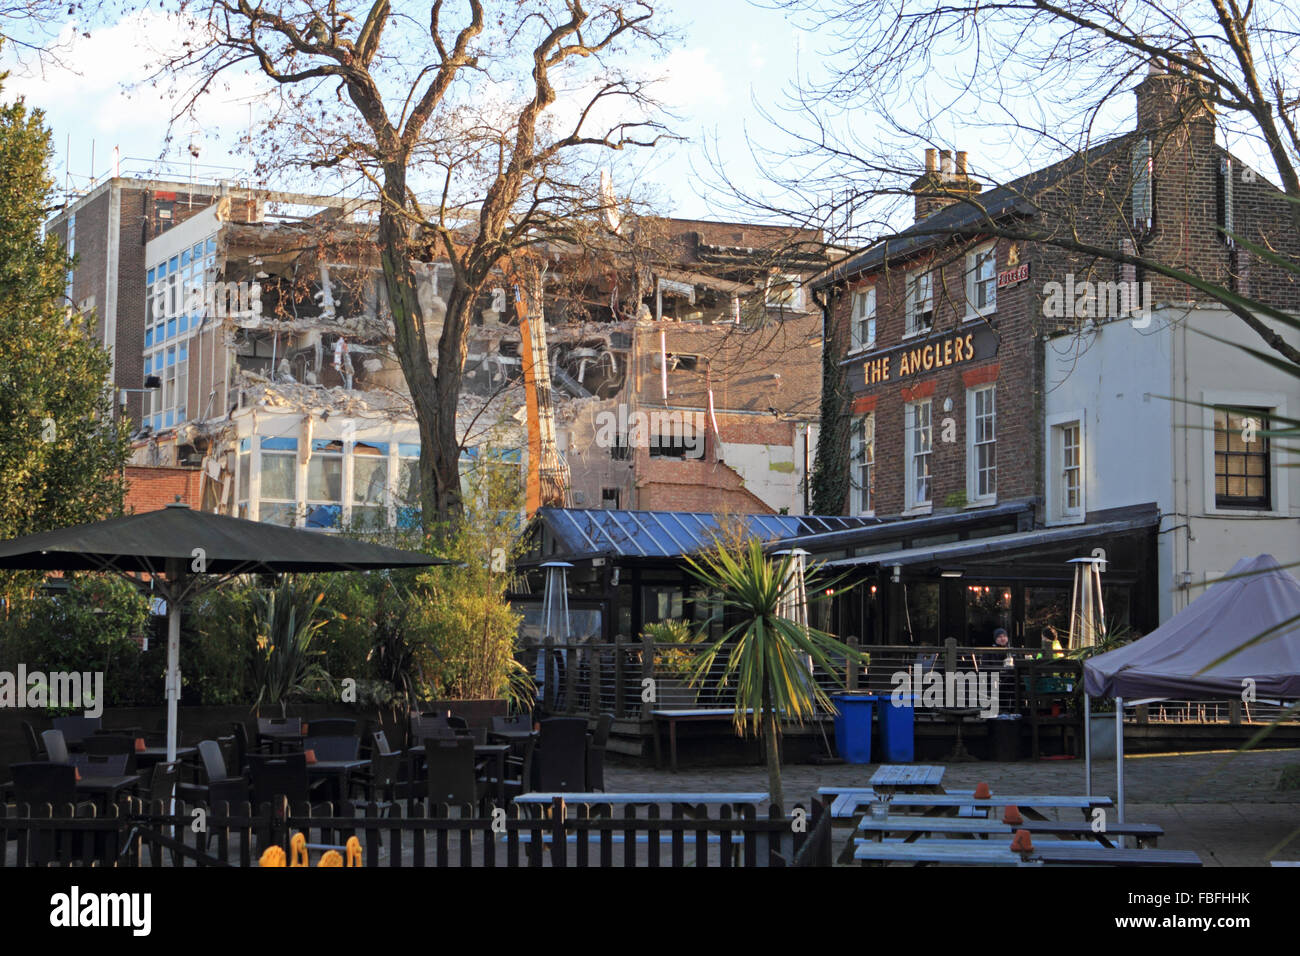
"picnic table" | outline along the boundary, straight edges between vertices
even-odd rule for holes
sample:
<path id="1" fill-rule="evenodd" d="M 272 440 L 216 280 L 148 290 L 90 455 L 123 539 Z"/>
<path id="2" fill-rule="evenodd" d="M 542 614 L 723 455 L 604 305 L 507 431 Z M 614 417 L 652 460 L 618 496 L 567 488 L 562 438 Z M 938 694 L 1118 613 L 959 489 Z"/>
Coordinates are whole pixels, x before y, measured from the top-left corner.
<path id="1" fill-rule="evenodd" d="M 910 843 L 928 835 L 959 835 L 991 843 L 990 837 L 1005 837 L 1008 841 L 1017 829 L 1024 829 L 1034 836 L 1094 839 L 1103 846 L 1114 847 L 1113 837 L 1134 837 L 1140 846 L 1153 845 L 1164 832 L 1158 824 L 1116 823 L 1095 831 L 1090 823 L 1028 820 L 1016 825 L 1006 824 L 1000 820 L 903 815 L 882 817 L 863 817 L 856 828 L 877 841 L 883 841 L 886 834 L 904 834 L 902 843 Z"/>
<path id="2" fill-rule="evenodd" d="M 567 804 L 626 806 L 642 806 L 666 804 L 687 809 L 716 806 L 756 806 L 769 798 L 767 792 L 647 792 L 625 793 L 585 792 L 552 792 L 548 793 L 528 793 L 515 797 L 513 801 L 518 806 L 551 806 L 556 799 L 562 799 Z"/>
<path id="3" fill-rule="evenodd" d="M 920 765 L 897 765 L 885 764 L 877 768 L 868 784 L 873 791 L 889 793 L 916 792 L 943 793 L 942 780 L 946 768 L 942 766 Z"/>
<path id="4" fill-rule="evenodd" d="M 1086 817 L 1095 809 L 1112 807 L 1110 797 L 1100 796 L 1012 794 L 1004 795 L 995 794 L 987 798 L 977 798 L 972 795 L 952 793 L 938 794 L 898 794 L 889 799 L 890 807 L 920 810 L 932 815 L 955 815 L 963 809 L 980 810 L 1001 809 L 1008 805 L 1016 805 L 1027 818 L 1038 820 L 1048 820 L 1043 810 L 1056 809 L 1079 809 Z"/>
<path id="5" fill-rule="evenodd" d="M 1036 866 L 1046 865 L 1155 866 L 1199 867 L 1203 864 L 1194 852 L 1144 849 L 1133 850 L 1089 845 L 1071 841 L 1052 841 L 1035 844 L 1031 851 L 1024 855 L 988 841 L 956 840 L 950 839 L 920 840 L 910 843 L 883 843 L 866 839 L 857 841 L 854 858 L 863 863 L 905 863 L 909 864 Z"/>
<path id="6" fill-rule="evenodd" d="M 682 721 L 694 722 L 705 721 L 734 720 L 736 711 L 732 709 L 722 708 L 706 709 L 660 710 L 651 710 L 656 762 L 656 768 L 662 767 L 662 758 L 660 742 L 659 725 L 661 721 L 667 724 L 669 737 L 671 769 L 674 773 L 678 771 L 677 754 L 677 724 Z M 752 714 L 754 710 L 748 709 L 745 714 Z"/>

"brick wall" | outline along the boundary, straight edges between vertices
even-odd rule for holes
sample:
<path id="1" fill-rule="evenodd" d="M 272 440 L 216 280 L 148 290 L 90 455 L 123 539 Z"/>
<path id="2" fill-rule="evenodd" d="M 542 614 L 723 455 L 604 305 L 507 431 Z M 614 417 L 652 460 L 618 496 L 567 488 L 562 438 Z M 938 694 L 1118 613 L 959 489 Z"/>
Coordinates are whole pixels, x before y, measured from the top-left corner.
<path id="1" fill-rule="evenodd" d="M 192 508 L 198 510 L 200 506 L 200 470 L 192 468 L 127 465 L 125 470 L 127 483 L 126 496 L 126 509 L 128 513 L 142 513 L 159 509 L 175 501 L 177 495 Z"/>

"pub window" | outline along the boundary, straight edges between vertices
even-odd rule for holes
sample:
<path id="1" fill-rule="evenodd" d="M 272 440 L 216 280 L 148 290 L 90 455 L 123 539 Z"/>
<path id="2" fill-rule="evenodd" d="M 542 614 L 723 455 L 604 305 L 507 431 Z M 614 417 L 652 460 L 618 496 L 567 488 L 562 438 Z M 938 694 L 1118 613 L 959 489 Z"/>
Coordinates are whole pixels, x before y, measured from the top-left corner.
<path id="1" fill-rule="evenodd" d="M 1058 475 L 1057 490 L 1058 500 L 1057 505 L 1061 517 L 1079 517 L 1083 514 L 1084 502 L 1084 492 L 1082 462 L 1082 430 L 1080 421 L 1071 421 L 1055 427 L 1055 454 Z"/>
<path id="2" fill-rule="evenodd" d="M 1269 427 L 1269 410 L 1260 408 L 1235 408 L 1215 407 L 1215 501 L 1217 507 L 1271 509 L 1271 456 L 1270 441 L 1266 433 Z"/>
<path id="3" fill-rule="evenodd" d="M 968 424 L 967 430 L 968 440 L 967 459 L 969 463 L 968 482 L 968 499 L 973 502 L 987 502 L 996 498 L 997 482 L 995 387 L 991 385 L 969 391 L 967 396 Z"/>
<path id="4" fill-rule="evenodd" d="M 918 270 L 909 274 L 906 281 L 906 311 L 905 334 L 910 336 L 929 331 L 933 324 L 934 307 L 933 292 L 933 272 Z"/>
<path id="5" fill-rule="evenodd" d="M 906 508 L 911 509 L 929 505 L 931 500 L 930 473 L 932 442 L 931 401 L 927 399 L 905 405 L 906 426 L 905 437 L 906 463 Z"/>
<path id="6" fill-rule="evenodd" d="M 872 286 L 866 289 L 855 291 L 852 297 L 851 340 L 851 348 L 856 351 L 873 347 L 876 339 L 876 288 Z"/>
<path id="7" fill-rule="evenodd" d="M 992 313 L 996 308 L 996 287 L 997 283 L 995 246 L 991 243 L 966 254 L 966 287 L 967 317 L 982 316 Z"/>
<path id="8" fill-rule="evenodd" d="M 855 515 L 872 515 L 874 508 L 874 466 L 875 448 L 874 444 L 875 420 L 874 412 L 855 418 L 851 435 L 851 513 Z"/>

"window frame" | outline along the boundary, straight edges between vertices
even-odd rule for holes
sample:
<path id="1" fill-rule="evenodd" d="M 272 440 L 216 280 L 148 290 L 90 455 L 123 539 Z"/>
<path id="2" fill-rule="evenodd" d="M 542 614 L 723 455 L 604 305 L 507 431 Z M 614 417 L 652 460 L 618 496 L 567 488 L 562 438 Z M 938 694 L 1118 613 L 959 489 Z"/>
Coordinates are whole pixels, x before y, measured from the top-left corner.
<path id="1" fill-rule="evenodd" d="M 1221 412 L 1225 417 L 1225 426 L 1221 431 L 1226 434 L 1234 434 L 1238 429 L 1232 426 L 1232 415 L 1239 415 L 1238 422 L 1257 421 L 1259 431 L 1266 431 L 1270 428 L 1269 421 L 1273 416 L 1272 410 L 1261 407 L 1237 407 L 1220 405 L 1214 407 L 1215 460 L 1214 475 L 1214 500 L 1216 508 L 1234 511 L 1272 511 L 1272 452 L 1271 439 L 1266 435 L 1256 436 L 1262 440 L 1263 451 L 1250 450 L 1236 451 L 1230 447 L 1220 452 L 1217 446 L 1217 437 L 1220 432 L 1218 418 Z M 1235 477 L 1263 479 L 1263 494 L 1259 496 L 1240 495 L 1235 497 L 1226 490 L 1228 480 Z M 1262 475 L 1250 475 L 1248 462 L 1252 458 L 1262 458 L 1264 465 Z M 1234 475 L 1231 471 L 1230 461 L 1233 456 L 1240 457 L 1246 462 L 1244 471 L 1239 475 Z M 1225 492 L 1221 495 L 1217 487 L 1221 476 L 1225 481 Z M 1225 470 L 1221 472 L 1219 466 L 1219 455 L 1225 456 Z"/>
<path id="2" fill-rule="evenodd" d="M 852 291 L 850 305 L 850 353 L 874 349 L 877 342 L 877 287 L 873 284 Z M 863 320 L 867 321 L 870 335 L 864 340 L 859 331 L 859 323 Z M 858 301 L 869 303 L 869 308 L 864 308 L 864 315 L 860 316 L 858 310 Z"/>
<path id="3" fill-rule="evenodd" d="M 850 504 L 849 513 L 854 516 L 872 517 L 875 513 L 874 481 L 875 477 L 874 459 L 875 455 L 875 411 L 853 417 L 850 434 Z"/>
<path id="4" fill-rule="evenodd" d="M 966 396 L 967 426 L 966 432 L 967 440 L 966 458 L 967 462 L 967 500 L 970 505 L 979 505 L 995 503 L 997 499 L 997 409 L 996 382 L 967 389 Z M 978 442 L 977 411 L 978 396 L 986 393 L 992 396 L 991 424 L 992 436 L 990 441 Z M 981 470 L 978 459 L 979 448 L 992 445 L 992 490 L 982 495 L 978 491 Z"/>
<path id="5" fill-rule="evenodd" d="M 1280 445 L 1270 443 L 1268 481 L 1271 497 L 1270 508 L 1243 506 L 1219 506 L 1215 490 L 1215 409 L 1220 407 L 1251 408 L 1267 412 L 1273 422 L 1288 417 L 1288 395 L 1283 392 L 1263 392 L 1207 389 L 1201 391 L 1199 400 L 1202 406 L 1201 430 L 1203 435 L 1202 493 L 1204 514 L 1238 517 L 1290 517 L 1288 469 L 1295 458 L 1285 442 Z M 1194 419 L 1187 423 L 1187 428 L 1196 428 Z"/>
<path id="6" fill-rule="evenodd" d="M 997 251 L 995 242 L 990 241 L 976 247 L 967 253 L 965 278 L 966 294 L 966 318 L 986 317 L 997 312 Z M 989 286 L 989 302 L 983 307 L 976 306 L 976 295 L 980 286 L 986 282 Z M 981 278 L 978 273 L 979 267 L 985 263 L 991 264 L 991 274 L 986 278 Z"/>
<path id="7" fill-rule="evenodd" d="M 909 514 L 933 509 L 933 403 L 931 397 L 904 404 L 905 423 L 904 449 L 905 475 L 905 509 Z M 916 496 L 917 481 L 920 477 L 917 466 L 919 457 L 925 459 L 926 498 L 922 499 Z M 915 451 L 917 432 L 923 432 L 927 437 L 925 451 Z M 917 412 L 923 406 L 926 410 L 926 426 L 917 425 Z"/>
<path id="8" fill-rule="evenodd" d="M 933 330 L 935 321 L 934 273 L 930 267 L 923 267 L 909 271 L 906 276 L 905 285 L 905 328 L 903 338 L 908 338 L 928 333 Z M 928 308 L 918 311 L 916 289 L 923 281 L 926 287 Z M 923 326 L 918 325 L 917 316 L 928 313 L 928 323 Z"/>
<path id="9" fill-rule="evenodd" d="M 1048 523 L 1052 525 L 1080 524 L 1086 522 L 1088 494 L 1088 462 L 1086 412 L 1080 408 L 1047 416 L 1045 437 L 1047 452 L 1045 456 L 1046 478 L 1046 507 Z M 1065 457 L 1064 438 L 1065 429 L 1072 426 L 1078 428 L 1078 457 L 1079 495 L 1077 508 L 1066 508 L 1065 502 L 1064 461 Z"/>

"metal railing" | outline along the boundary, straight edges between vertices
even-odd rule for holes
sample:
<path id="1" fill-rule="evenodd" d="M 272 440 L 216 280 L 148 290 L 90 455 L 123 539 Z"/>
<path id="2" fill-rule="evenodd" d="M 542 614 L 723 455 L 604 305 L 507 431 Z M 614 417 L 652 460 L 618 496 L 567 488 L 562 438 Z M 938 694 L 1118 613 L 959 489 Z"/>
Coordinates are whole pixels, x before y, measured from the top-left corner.
<path id="1" fill-rule="evenodd" d="M 722 685 L 726 654 L 719 654 L 708 675 L 693 684 L 689 681 L 702 646 L 620 638 L 611 643 L 578 643 L 544 642 L 552 662 L 539 683 L 540 701 L 549 713 L 592 716 L 606 712 L 623 721 L 647 718 L 651 709 L 733 708 L 735 704 L 734 686 Z M 867 663 L 851 667 L 840 658 L 833 672 L 814 664 L 812 678 L 827 695 L 849 691 L 900 700 L 912 692 L 920 717 L 944 708 L 980 705 L 968 698 L 979 691 L 996 698 L 996 714 L 1017 714 L 1022 708 L 1024 688 L 1017 688 L 1015 667 L 1004 667 L 1008 655 L 1013 662 L 1037 656 L 1027 649 L 960 646 L 951 640 L 942 645 L 861 645 L 857 649 L 868 657 Z M 1170 700 L 1145 706 L 1133 719 L 1141 723 L 1172 724 L 1200 723 L 1263 724 L 1275 719 L 1285 708 L 1263 702 Z M 521 661 L 534 676 L 539 675 L 538 658 L 543 648 L 533 647 L 520 652 Z M 952 694 L 960 689 L 967 701 L 954 700 Z M 1292 714 L 1288 723 L 1300 720 L 1300 714 Z"/>

